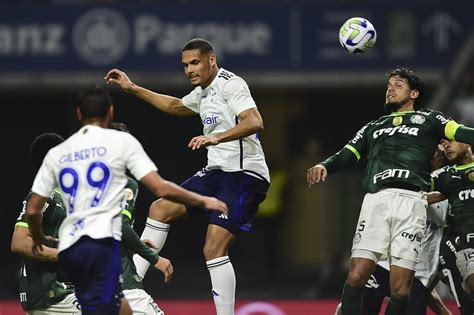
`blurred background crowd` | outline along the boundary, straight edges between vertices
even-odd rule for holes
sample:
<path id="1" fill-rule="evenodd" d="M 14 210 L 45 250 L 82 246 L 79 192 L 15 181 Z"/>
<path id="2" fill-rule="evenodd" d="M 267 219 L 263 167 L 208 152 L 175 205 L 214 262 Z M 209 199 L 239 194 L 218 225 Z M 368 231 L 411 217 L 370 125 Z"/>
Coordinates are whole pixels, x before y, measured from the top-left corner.
<path id="1" fill-rule="evenodd" d="M 2 141 L 3 205 L 0 215 L 1 246 L 0 299 L 16 299 L 18 294 L 17 277 L 19 258 L 9 252 L 11 234 L 34 175 L 28 153 L 31 140 L 38 134 L 48 131 L 70 136 L 78 127 L 74 114 L 74 101 L 79 89 L 95 84 L 104 85 L 103 77 L 110 68 L 120 68 L 141 85 L 164 94 L 185 96 L 192 88 L 182 72 L 180 56 L 182 44 L 193 37 L 204 37 L 216 46 L 219 66 L 236 73 L 246 79 L 264 120 L 265 128 L 261 138 L 271 172 L 272 184 L 267 199 L 261 207 L 252 232 L 240 235 L 230 254 L 239 278 L 237 294 L 240 298 L 338 298 L 344 282 L 353 234 L 363 196 L 361 184 L 364 173 L 364 162 L 331 177 L 322 186 L 309 190 L 305 180 L 306 169 L 338 150 L 367 122 L 382 115 L 387 73 L 396 66 L 407 66 L 415 70 L 427 84 L 426 107 L 443 111 L 465 125 L 474 126 L 474 31 L 471 10 L 462 10 L 472 5 L 471 0 L 459 0 L 457 6 L 429 1 L 289 1 L 222 1 L 80 0 L 17 0 L 0 2 L 0 99 L 4 114 L 1 126 Z M 191 151 L 186 145 L 193 136 L 201 134 L 202 123 L 196 118 L 178 119 L 166 115 L 111 86 L 117 120 L 125 122 L 153 159 L 164 177 L 178 183 L 205 166 L 205 150 Z M 150 271 L 144 285 L 152 296 L 162 298 L 208 298 L 208 278 L 202 251 L 207 219 L 202 213 L 192 213 L 189 218 L 173 224 L 162 254 L 174 261 L 175 275 L 171 284 L 163 285 L 160 272 Z M 375 25 L 378 37 L 375 47 L 365 55 L 350 55 L 338 44 L 338 31 L 343 22 L 353 16 L 365 16 Z M 136 230 L 141 232 L 153 196 L 143 188 L 138 196 Z"/>

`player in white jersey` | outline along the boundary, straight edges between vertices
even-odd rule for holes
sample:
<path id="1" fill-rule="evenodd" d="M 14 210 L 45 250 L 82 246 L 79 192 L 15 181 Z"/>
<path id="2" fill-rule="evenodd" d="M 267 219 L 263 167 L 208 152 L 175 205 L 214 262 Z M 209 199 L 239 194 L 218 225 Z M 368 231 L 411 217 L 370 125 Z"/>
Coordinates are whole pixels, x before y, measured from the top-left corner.
<path id="1" fill-rule="evenodd" d="M 122 300 L 121 314 L 131 314 L 130 308 L 123 296 L 119 278 L 121 271 L 120 261 L 121 211 L 125 202 L 124 189 L 127 182 L 126 170 L 128 170 L 157 196 L 191 205 L 227 212 L 227 206 L 215 198 L 205 197 L 186 190 L 160 177 L 155 165 L 147 155 L 138 140 L 128 133 L 107 129 L 113 117 L 112 100 L 107 92 L 99 88 L 91 88 L 80 95 L 78 103 L 77 115 L 82 124 L 82 128 L 62 143 L 48 152 L 37 174 L 32 187 L 32 195 L 27 205 L 27 218 L 34 244 L 33 251 L 39 252 L 48 239 L 44 234 L 41 226 L 43 205 L 56 185 L 61 188 L 63 200 L 67 207 L 67 216 L 60 227 L 59 236 L 59 261 L 62 269 L 75 285 L 76 295 L 81 305 L 83 314 L 117 314 Z"/>
<path id="2" fill-rule="evenodd" d="M 229 208 L 229 217 L 209 213 L 209 221 L 204 252 L 212 283 L 212 293 L 218 315 L 234 314 L 235 288 L 236 284 L 235 275 L 228 253 L 231 244 L 240 232 L 249 230 L 259 204 L 265 199 L 270 179 L 263 151 L 259 141 L 257 132 L 263 130 L 263 121 L 245 81 L 236 75 L 217 66 L 216 55 L 212 46 L 208 41 L 201 39 L 193 39 L 186 43 L 182 50 L 182 62 L 185 73 L 195 88 L 192 92 L 181 99 L 153 92 L 134 84 L 124 72 L 116 69 L 109 71 L 105 78 L 107 82 L 119 85 L 122 89 L 135 95 L 162 111 L 175 116 L 199 115 L 204 126 L 202 135 L 192 138 L 187 146 L 193 150 L 206 146 L 208 150 L 208 162 L 207 167 L 181 185 L 190 190 L 217 197 L 225 201 Z M 181 204 L 164 200 L 158 200 L 151 205 L 147 223 L 141 238 L 151 239 L 161 249 L 165 242 L 171 221 L 186 214 L 187 208 Z M 137 273 L 144 276 L 149 265 L 144 259 L 136 258 Z"/>

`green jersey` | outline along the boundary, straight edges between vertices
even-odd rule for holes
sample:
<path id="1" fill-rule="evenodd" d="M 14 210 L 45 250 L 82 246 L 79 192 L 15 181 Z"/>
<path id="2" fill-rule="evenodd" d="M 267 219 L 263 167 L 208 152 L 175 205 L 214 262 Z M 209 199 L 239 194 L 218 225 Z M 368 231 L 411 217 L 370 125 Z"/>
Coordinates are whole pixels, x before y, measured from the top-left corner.
<path id="1" fill-rule="evenodd" d="M 460 235 L 464 237 L 474 232 L 474 162 L 466 165 L 456 166 L 448 166 L 435 171 L 432 174 L 433 190 L 441 192 L 447 197 L 451 206 L 451 214 L 453 215 L 456 222 L 456 228 Z M 470 237 L 468 237 L 464 240 L 470 241 Z M 472 234 L 473 242 L 474 240 L 474 234 Z"/>
<path id="2" fill-rule="evenodd" d="M 48 262 L 40 261 L 28 258 L 24 258 L 24 262 L 21 269 L 19 281 L 20 299 L 23 310 L 27 311 L 32 310 L 42 309 L 55 304 L 64 299 L 66 295 L 74 292 L 73 288 L 67 286 L 58 280 L 58 264 L 54 262 Z M 59 228 L 66 215 L 66 208 L 63 203 L 59 190 L 56 189 L 45 204 L 42 210 L 43 220 L 42 228 L 45 234 L 57 238 Z M 15 225 L 28 228 L 26 216 L 26 205 L 31 196 L 31 192 L 23 202 L 23 207 Z"/>
<path id="3" fill-rule="evenodd" d="M 460 126 L 440 112 L 426 109 L 409 112 L 395 112 L 390 115 L 383 116 L 376 120 L 370 122 L 360 129 L 356 134 L 342 150 L 322 163 L 327 169 L 329 173 L 336 171 L 344 166 L 351 160 L 358 160 L 363 156 L 367 157 L 366 177 L 364 179 L 364 189 L 368 192 L 374 193 L 384 188 L 393 187 L 404 188 L 408 187 L 413 190 L 428 190 L 430 185 L 431 160 L 440 140 L 446 138 L 453 139 L 456 131 Z"/>
<path id="4" fill-rule="evenodd" d="M 138 192 L 138 183 L 133 179 L 129 177 L 125 190 L 125 206 L 122 212 L 122 230 L 121 255 L 123 283 L 123 290 L 140 289 L 144 290 L 141 277 L 137 274 L 135 265 L 133 261 L 133 254 L 138 254 L 151 263 L 150 264 L 155 265 L 159 259 L 157 254 L 151 249 L 144 244 L 136 233 L 133 228 L 133 223 L 135 215 L 135 203 Z"/>

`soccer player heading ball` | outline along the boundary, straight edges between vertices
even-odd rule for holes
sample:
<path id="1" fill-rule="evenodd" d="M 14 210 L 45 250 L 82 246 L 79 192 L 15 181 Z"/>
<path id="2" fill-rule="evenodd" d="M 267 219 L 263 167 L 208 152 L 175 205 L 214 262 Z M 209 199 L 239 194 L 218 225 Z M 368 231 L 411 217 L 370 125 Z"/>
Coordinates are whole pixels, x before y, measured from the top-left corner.
<path id="1" fill-rule="evenodd" d="M 430 188 L 431 159 L 441 139 L 449 139 L 474 144 L 474 129 L 460 125 L 442 113 L 428 109 L 420 109 L 420 103 L 424 90 L 424 83 L 414 72 L 405 67 L 391 71 L 387 84 L 385 106 L 391 113 L 368 123 L 360 129 L 344 148 L 324 161 L 306 170 L 309 188 L 325 180 L 328 175 L 342 169 L 365 156 L 368 160 L 364 185 L 366 192 L 353 240 L 351 264 L 342 297 L 342 314 L 359 314 L 363 289 L 377 262 L 382 255 L 387 255 L 390 260 L 391 299 L 386 314 L 405 314 L 415 268 L 418 260 L 426 222 L 426 211 L 427 203 L 422 193 Z"/>

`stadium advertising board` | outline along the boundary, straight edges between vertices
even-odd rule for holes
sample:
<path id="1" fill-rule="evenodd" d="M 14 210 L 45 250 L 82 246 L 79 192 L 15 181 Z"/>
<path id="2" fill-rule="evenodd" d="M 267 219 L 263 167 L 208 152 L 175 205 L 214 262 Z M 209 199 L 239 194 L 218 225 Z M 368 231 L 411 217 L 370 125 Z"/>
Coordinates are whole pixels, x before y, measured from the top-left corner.
<path id="1" fill-rule="evenodd" d="M 415 67 L 439 68 L 448 65 L 470 32 L 471 22 L 468 10 L 458 10 L 454 7 L 432 5 L 428 9 L 422 5 L 400 10 L 399 5 L 386 2 L 365 7 L 352 7 L 346 3 L 318 5 L 304 4 L 298 5 L 282 4 L 238 5 L 228 4 L 217 7 L 210 4 L 197 6 L 172 4 L 162 5 L 104 6 L 99 7 L 70 5 L 1 8 L 0 13 L 0 72 L 40 71 L 94 71 L 115 66 L 137 71 L 150 71 L 175 70 L 180 68 L 180 53 L 183 43 L 192 37 L 204 37 L 213 42 L 219 55 L 220 63 L 239 71 L 316 71 L 327 69 L 338 69 L 391 66 L 400 62 Z M 371 20 L 377 30 L 378 38 L 376 46 L 368 53 L 361 56 L 350 57 L 338 44 L 338 31 L 341 24 L 350 16 L 362 16 Z"/>

